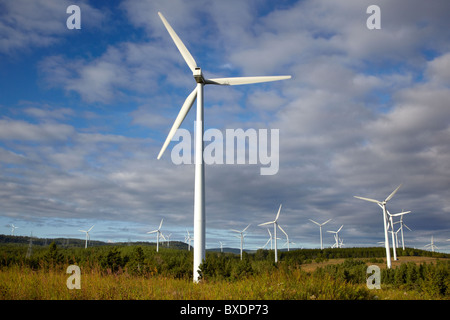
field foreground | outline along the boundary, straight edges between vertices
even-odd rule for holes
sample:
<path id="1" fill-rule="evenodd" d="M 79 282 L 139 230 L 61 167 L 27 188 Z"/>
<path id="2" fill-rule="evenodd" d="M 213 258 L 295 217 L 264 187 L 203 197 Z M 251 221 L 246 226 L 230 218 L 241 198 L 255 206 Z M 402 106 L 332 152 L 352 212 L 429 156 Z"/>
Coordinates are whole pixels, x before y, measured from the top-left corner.
<path id="1" fill-rule="evenodd" d="M 273 263 L 273 251 L 259 250 L 253 254 L 245 253 L 242 261 L 237 254 L 228 253 L 208 252 L 205 260 L 201 267 L 202 281 L 196 285 L 192 281 L 192 251 L 164 248 L 157 254 L 152 246 L 111 246 L 84 248 L 59 248 L 53 243 L 48 247 L 36 247 L 31 256 L 26 256 L 26 247 L 15 245 L 0 246 L 0 300 L 382 300 L 386 299 L 411 300 L 417 299 L 450 300 L 450 259 L 448 255 L 409 249 L 403 252 L 398 261 L 393 262 L 393 269 L 386 269 L 381 248 L 307 249 L 281 253 L 278 264 Z M 381 289 L 367 289 L 367 269 L 368 265 L 379 265 L 380 271 Z M 80 289 L 68 289 L 67 280 L 73 276 L 65 271 L 70 264 L 80 267 Z"/>
<path id="2" fill-rule="evenodd" d="M 204 280 L 195 285 L 190 279 L 176 279 L 171 277 L 159 275 L 148 277 L 137 276 L 124 273 L 109 274 L 93 269 L 81 275 L 81 288 L 68 290 L 66 283 L 69 276 L 64 270 L 47 270 L 41 269 L 34 271 L 27 267 L 14 266 L 0 270 L 0 300 L 72 300 L 76 299 L 89 300 L 191 300 L 280 300 L 318 300 L 393 299 L 397 300 L 426 299 L 449 299 L 448 294 L 438 295 L 431 291 L 415 290 L 402 286 L 382 285 L 380 290 L 369 290 L 365 283 L 353 283 L 336 276 L 329 272 L 317 272 L 325 270 L 329 266 L 342 266 L 345 259 L 331 259 L 325 262 L 305 265 L 305 269 L 315 272 L 308 272 L 299 268 L 292 269 L 282 268 L 269 272 L 232 281 L 220 280 Z M 437 258 L 425 257 L 403 257 L 402 263 L 412 262 L 416 264 L 423 262 L 436 262 Z M 449 282 L 448 275 L 445 281 Z"/>

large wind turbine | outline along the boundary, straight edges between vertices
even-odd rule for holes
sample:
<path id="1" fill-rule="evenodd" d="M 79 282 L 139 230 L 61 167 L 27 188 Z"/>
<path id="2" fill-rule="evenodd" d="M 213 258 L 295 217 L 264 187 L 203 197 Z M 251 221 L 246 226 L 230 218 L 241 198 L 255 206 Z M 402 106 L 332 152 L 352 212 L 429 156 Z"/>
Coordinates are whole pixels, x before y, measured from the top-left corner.
<path id="1" fill-rule="evenodd" d="M 353 196 L 356 198 L 367 201 L 377 203 L 382 208 L 383 212 L 384 234 L 385 232 L 385 243 L 387 268 L 391 268 L 391 257 L 390 253 L 388 236 L 387 223 L 386 203 L 392 198 L 401 186 L 401 183 L 384 201 L 380 201 L 368 198 L 361 197 L 357 196 Z"/>
<path id="2" fill-rule="evenodd" d="M 274 221 L 271 221 L 260 224 L 258 226 L 268 225 L 269 224 L 273 224 L 274 226 L 274 236 L 275 258 L 275 263 L 279 262 L 278 261 L 277 254 L 277 228 L 279 227 L 277 222 L 281 211 L 282 204 L 281 203 L 278 212 Z"/>
<path id="3" fill-rule="evenodd" d="M 339 235 L 338 235 L 341 230 L 343 227 L 343 225 L 341 225 L 341 227 L 336 231 L 327 231 L 327 232 L 336 234 L 334 236 L 336 243 L 332 246 L 336 246 L 336 248 L 339 248 Z"/>
<path id="4" fill-rule="evenodd" d="M 193 91 L 189 94 L 179 112 L 159 153 L 157 158 L 160 159 L 165 150 L 188 113 L 196 98 L 197 100 L 197 107 L 195 127 L 195 155 L 194 210 L 194 250 L 193 273 L 193 281 L 198 283 L 199 277 L 199 266 L 205 258 L 205 184 L 203 154 L 203 135 L 204 131 L 203 118 L 203 88 L 205 84 L 224 85 L 239 85 L 282 80 L 292 78 L 289 76 L 240 77 L 226 78 L 205 79 L 200 68 L 186 47 L 162 14 L 158 12 L 159 16 L 185 61 L 193 73 L 194 78 L 197 84 Z"/>
<path id="5" fill-rule="evenodd" d="M 163 222 L 163 219 L 162 219 L 158 228 L 158 229 L 152 231 L 146 232 L 149 234 L 153 233 L 157 233 L 157 247 L 156 252 L 159 252 L 159 237 L 162 236 L 164 240 L 165 238 L 161 232 L 160 230 L 162 226 Z"/>
<path id="6" fill-rule="evenodd" d="M 323 250 L 322 232 L 322 226 L 326 224 L 327 223 L 333 219 L 330 219 L 321 224 L 311 219 L 309 219 L 310 221 L 319 226 L 320 230 L 320 242 L 321 250 Z"/>
<path id="7" fill-rule="evenodd" d="M 248 228 L 251 225 L 249 224 L 248 226 L 241 231 L 235 230 L 236 229 L 231 229 L 231 231 L 236 232 L 240 234 L 240 236 L 235 236 L 238 238 L 240 238 L 240 259 L 242 260 L 243 253 L 243 249 L 244 237 L 245 236 L 244 233 Z"/>
<path id="8" fill-rule="evenodd" d="M 86 233 L 85 248 L 86 249 L 88 244 L 88 240 L 90 240 L 90 236 L 89 233 L 92 229 L 94 226 L 94 225 L 86 231 L 87 230 L 80 230 L 78 231 Z"/>

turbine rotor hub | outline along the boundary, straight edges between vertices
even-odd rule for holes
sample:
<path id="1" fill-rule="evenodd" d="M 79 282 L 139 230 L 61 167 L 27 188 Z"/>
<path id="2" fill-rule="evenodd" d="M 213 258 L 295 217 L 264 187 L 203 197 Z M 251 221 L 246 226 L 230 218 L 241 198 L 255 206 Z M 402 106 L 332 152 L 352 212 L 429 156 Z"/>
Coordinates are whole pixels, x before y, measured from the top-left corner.
<path id="1" fill-rule="evenodd" d="M 205 84 L 205 79 L 203 77 L 202 72 L 200 67 L 196 67 L 193 73 L 194 78 L 197 83 L 201 83 Z"/>

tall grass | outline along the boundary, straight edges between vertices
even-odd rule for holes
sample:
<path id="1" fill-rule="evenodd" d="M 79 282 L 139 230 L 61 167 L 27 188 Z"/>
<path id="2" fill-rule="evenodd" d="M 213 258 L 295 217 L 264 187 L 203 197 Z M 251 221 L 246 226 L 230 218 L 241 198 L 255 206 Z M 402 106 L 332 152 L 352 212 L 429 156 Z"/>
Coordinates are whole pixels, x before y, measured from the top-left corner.
<path id="1" fill-rule="evenodd" d="M 81 289 L 69 290 L 66 286 L 66 281 L 69 275 L 63 271 L 52 269 L 45 271 L 41 269 L 36 271 L 24 266 L 11 266 L 0 271 L 0 299 L 14 300 L 29 299 L 51 300 L 68 299 L 100 300 L 141 299 L 151 300 L 156 299 L 199 300 L 214 299 L 254 299 L 258 300 L 269 299 L 373 299 L 375 294 L 360 285 L 355 285 L 334 279 L 330 276 L 317 277 L 297 269 L 288 274 L 282 270 L 270 273 L 261 274 L 256 277 L 250 276 L 237 281 L 214 280 L 204 280 L 197 284 L 192 283 L 190 279 L 176 279 L 164 276 L 143 277 L 130 275 L 126 273 L 116 274 L 106 274 L 94 269 L 81 275 Z"/>

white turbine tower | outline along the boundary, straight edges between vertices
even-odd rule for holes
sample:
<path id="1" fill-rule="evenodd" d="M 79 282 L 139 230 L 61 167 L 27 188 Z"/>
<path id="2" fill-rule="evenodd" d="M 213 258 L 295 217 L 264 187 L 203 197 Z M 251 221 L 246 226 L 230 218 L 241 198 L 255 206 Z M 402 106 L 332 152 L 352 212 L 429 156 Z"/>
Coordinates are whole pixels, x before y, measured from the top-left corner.
<path id="1" fill-rule="evenodd" d="M 159 252 L 159 237 L 162 236 L 162 237 L 165 241 L 165 237 L 162 234 L 160 230 L 162 226 L 163 223 L 163 219 L 162 219 L 158 228 L 158 229 L 151 231 L 147 232 L 147 234 L 156 233 L 157 233 L 157 247 L 156 252 Z"/>
<path id="2" fill-rule="evenodd" d="M 341 227 L 336 231 L 327 231 L 327 232 L 336 234 L 334 236 L 336 242 L 332 247 L 340 248 L 339 247 L 339 233 L 343 227 L 343 225 L 341 225 Z"/>
<path id="3" fill-rule="evenodd" d="M 327 223 L 333 219 L 330 219 L 321 224 L 311 219 L 309 219 L 310 221 L 319 226 L 320 230 L 320 246 L 322 251 L 323 249 L 322 232 L 322 226 L 326 224 Z"/>
<path id="4" fill-rule="evenodd" d="M 277 254 L 277 233 L 278 221 L 277 223 L 281 210 L 282 205 L 281 203 L 278 212 L 274 221 L 271 221 L 260 224 L 258 226 L 268 225 L 269 224 L 273 224 L 274 226 L 274 236 L 275 258 L 275 263 L 279 262 L 278 261 Z"/>
<path id="5" fill-rule="evenodd" d="M 90 236 L 89 233 L 92 229 L 94 226 L 94 225 L 86 231 L 87 230 L 80 230 L 78 231 L 86 233 L 85 248 L 86 249 L 88 245 L 88 240 L 90 240 Z"/>
<path id="6" fill-rule="evenodd" d="M 394 230 L 394 226 L 393 217 L 400 216 L 404 216 L 402 215 L 412 212 L 410 211 L 405 212 L 403 210 L 401 213 L 391 214 L 390 214 L 389 210 L 386 209 L 386 211 L 389 217 L 389 224 L 391 228 L 392 241 L 393 247 L 393 255 L 394 261 L 399 260 L 397 259 L 396 248 L 399 246 L 395 244 L 397 243 L 394 238 L 394 234 L 395 232 L 395 237 L 397 237 L 397 233 Z M 400 229 L 396 231 L 398 232 Z M 380 203 L 379 206 L 381 207 Z"/>
<path id="7" fill-rule="evenodd" d="M 400 224 L 399 230 L 397 230 L 397 233 L 400 229 L 402 245 L 403 250 L 405 250 L 404 238 L 403 227 L 407 228 L 409 231 L 413 231 L 403 222 L 403 213 L 400 213 L 400 220 L 401 221 L 395 222 Z"/>
<path id="8" fill-rule="evenodd" d="M 220 241 L 219 240 L 221 253 L 223 253 L 223 243 L 224 242 Z"/>
<path id="9" fill-rule="evenodd" d="M 240 259 L 242 260 L 243 251 L 244 235 L 245 237 L 244 233 L 248 228 L 251 225 L 249 224 L 248 226 L 241 231 L 235 230 L 236 229 L 231 229 L 231 231 L 236 232 L 240 234 L 240 236 L 235 236 L 238 238 L 240 238 Z"/>
<path id="10" fill-rule="evenodd" d="M 9 225 L 11 226 L 11 235 L 14 236 L 15 229 L 18 229 L 19 227 L 14 226 L 14 224 Z"/>
<path id="11" fill-rule="evenodd" d="M 434 240 L 432 235 L 431 238 L 431 243 L 424 246 L 424 248 L 428 248 L 429 247 L 433 253 L 435 250 L 436 249 L 440 249 L 435 245 L 434 244 Z"/>
<path id="12" fill-rule="evenodd" d="M 361 197 L 357 196 L 353 196 L 356 198 L 367 201 L 377 203 L 382 208 L 383 212 L 383 221 L 384 225 L 385 243 L 386 254 L 387 268 L 391 269 L 391 258 L 390 253 L 388 236 L 387 223 L 388 218 L 387 217 L 386 208 L 386 204 L 395 194 L 401 186 L 401 183 L 384 201 L 380 201 L 368 198 Z"/>
<path id="13" fill-rule="evenodd" d="M 194 250 L 193 273 L 193 281 L 198 283 L 199 277 L 198 269 L 205 257 L 205 184 L 203 154 L 203 134 L 204 130 L 203 119 L 203 88 L 205 84 L 224 85 L 239 85 L 282 80 L 292 78 L 289 76 L 240 77 L 228 78 L 205 79 L 200 68 L 186 47 L 162 14 L 158 12 L 159 16 L 185 61 L 193 73 L 194 78 L 197 84 L 193 91 L 189 94 L 179 112 L 159 153 L 157 158 L 160 159 L 165 150 L 188 113 L 196 98 L 197 100 L 197 107 L 195 127 L 195 166 L 194 199 Z"/>

